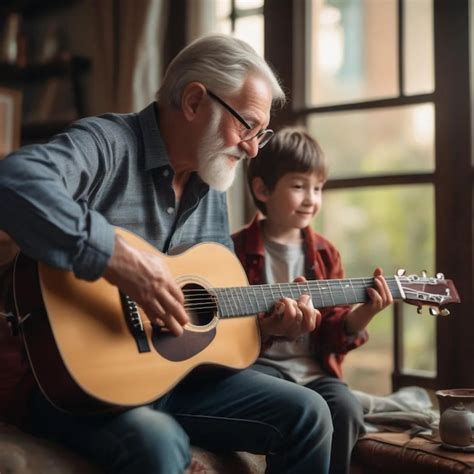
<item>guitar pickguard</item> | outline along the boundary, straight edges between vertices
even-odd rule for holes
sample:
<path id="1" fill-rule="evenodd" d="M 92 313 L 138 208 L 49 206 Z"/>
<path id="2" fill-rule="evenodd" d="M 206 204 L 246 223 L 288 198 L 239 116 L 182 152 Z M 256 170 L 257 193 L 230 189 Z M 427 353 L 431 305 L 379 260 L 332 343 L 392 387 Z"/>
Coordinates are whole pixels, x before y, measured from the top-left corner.
<path id="1" fill-rule="evenodd" d="M 185 329 L 182 335 L 178 337 L 174 336 L 173 334 L 157 325 L 153 325 L 152 338 L 152 342 L 155 349 L 163 358 L 173 362 L 177 362 L 187 360 L 200 352 L 210 345 L 216 334 L 216 329 L 213 328 L 208 331 L 202 332 L 191 331 Z"/>

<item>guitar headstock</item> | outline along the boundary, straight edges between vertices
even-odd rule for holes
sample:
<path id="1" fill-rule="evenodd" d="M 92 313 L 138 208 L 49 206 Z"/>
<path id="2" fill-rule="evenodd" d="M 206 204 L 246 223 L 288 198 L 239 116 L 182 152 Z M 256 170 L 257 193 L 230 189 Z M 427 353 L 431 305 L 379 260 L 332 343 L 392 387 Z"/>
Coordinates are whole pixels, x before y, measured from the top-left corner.
<path id="1" fill-rule="evenodd" d="M 451 303 L 459 303 L 460 299 L 453 282 L 445 279 L 443 274 L 439 273 L 434 277 L 427 277 L 426 272 L 422 272 L 422 276 L 414 275 L 405 275 L 404 270 L 398 270 L 397 278 L 404 293 L 404 300 L 408 303 L 418 306 L 418 312 L 421 313 L 422 307 L 424 305 L 430 306 L 430 314 L 434 316 L 444 316 L 449 315 L 449 311 L 443 307 Z"/>

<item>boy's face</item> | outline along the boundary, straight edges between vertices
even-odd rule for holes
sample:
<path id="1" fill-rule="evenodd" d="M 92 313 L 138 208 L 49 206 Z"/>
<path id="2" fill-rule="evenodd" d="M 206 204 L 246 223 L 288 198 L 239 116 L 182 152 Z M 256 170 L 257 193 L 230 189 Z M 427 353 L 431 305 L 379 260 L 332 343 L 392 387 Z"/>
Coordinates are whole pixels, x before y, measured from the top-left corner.
<path id="1" fill-rule="evenodd" d="M 288 230 L 293 229 L 301 229 L 307 226 L 311 220 L 320 210 L 322 203 L 322 190 L 324 182 L 319 174 L 312 172 L 303 173 L 299 172 L 292 172 L 284 175 L 278 180 L 275 188 L 271 191 L 266 190 L 263 196 L 257 197 L 265 203 L 267 210 L 267 219 L 275 224 Z"/>

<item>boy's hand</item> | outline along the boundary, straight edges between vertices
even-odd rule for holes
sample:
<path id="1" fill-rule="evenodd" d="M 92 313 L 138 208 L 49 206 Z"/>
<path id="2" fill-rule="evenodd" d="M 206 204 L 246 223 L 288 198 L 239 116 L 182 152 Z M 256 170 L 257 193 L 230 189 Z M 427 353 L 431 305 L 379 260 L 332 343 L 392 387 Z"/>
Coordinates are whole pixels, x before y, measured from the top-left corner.
<path id="1" fill-rule="evenodd" d="M 272 337 L 283 338 L 289 340 L 293 340 L 307 333 L 315 330 L 319 327 L 321 320 L 321 313 L 315 308 L 309 295 L 303 293 L 297 301 L 287 298 L 283 298 L 275 304 L 272 314 L 264 313 L 259 314 L 259 319 L 262 341 L 262 343 Z M 294 282 L 302 282 L 306 281 L 304 277 L 298 277 Z"/>
<path id="2" fill-rule="evenodd" d="M 393 303 L 393 298 L 391 292 L 385 279 L 383 276 L 383 270 L 377 266 L 373 274 L 374 278 L 374 287 L 367 289 L 369 300 L 365 303 L 354 307 L 352 311 L 346 315 L 346 328 L 350 333 L 354 333 L 364 329 L 375 315 Z"/>

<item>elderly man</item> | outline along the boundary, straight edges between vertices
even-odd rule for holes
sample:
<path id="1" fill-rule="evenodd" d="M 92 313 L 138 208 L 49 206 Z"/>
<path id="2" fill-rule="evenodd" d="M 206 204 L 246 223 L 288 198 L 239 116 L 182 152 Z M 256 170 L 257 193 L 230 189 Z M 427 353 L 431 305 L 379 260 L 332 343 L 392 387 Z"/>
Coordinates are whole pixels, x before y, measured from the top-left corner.
<path id="1" fill-rule="evenodd" d="M 236 167 L 241 158 L 253 158 L 273 133 L 267 129 L 272 104 L 284 104 L 284 94 L 266 62 L 247 44 L 229 36 L 215 35 L 199 39 L 181 51 L 168 68 L 155 102 L 137 114 L 120 115 L 112 114 L 80 120 L 46 144 L 25 147 L 0 162 L 0 227 L 16 242 L 24 254 L 51 266 L 72 271 L 78 279 L 93 280 L 103 277 L 136 302 L 153 324 L 163 325 L 179 339 L 189 318 L 183 306 L 183 294 L 162 257 L 136 248 L 116 234 L 113 225 L 128 228 L 166 254 L 205 240 L 219 242 L 232 248 L 228 227 L 225 191 L 232 182 Z M 183 472 L 190 462 L 190 442 L 211 449 L 240 450 L 267 454 L 267 473 L 326 473 L 329 462 L 332 428 L 328 407 L 318 394 L 293 384 L 251 370 L 235 371 L 217 369 L 202 379 L 192 374 L 154 403 L 100 416 L 81 416 L 64 413 L 48 403 L 38 391 L 32 398 L 31 425 L 34 433 L 63 443 L 114 473 L 169 474 Z M 285 300 L 286 311 L 262 337 L 285 334 L 285 327 L 304 320 L 304 331 L 315 327 L 317 314 L 307 296 L 297 301 Z"/>

